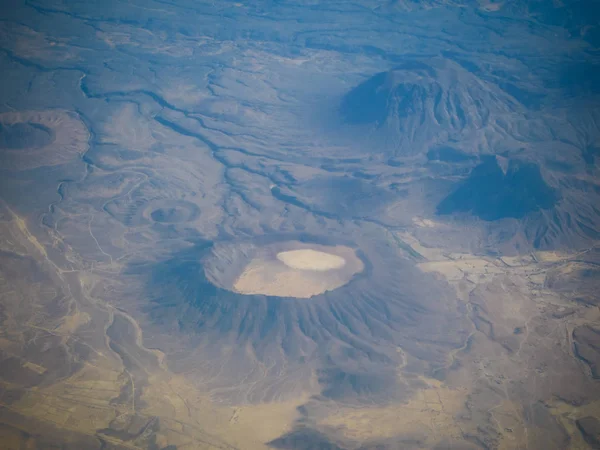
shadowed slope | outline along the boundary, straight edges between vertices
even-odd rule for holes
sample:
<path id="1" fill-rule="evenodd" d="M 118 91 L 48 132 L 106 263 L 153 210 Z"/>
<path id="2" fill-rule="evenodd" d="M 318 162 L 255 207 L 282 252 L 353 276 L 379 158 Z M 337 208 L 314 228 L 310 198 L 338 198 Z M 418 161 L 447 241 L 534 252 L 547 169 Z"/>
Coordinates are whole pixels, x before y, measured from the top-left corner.
<path id="1" fill-rule="evenodd" d="M 437 210 L 439 214 L 452 214 L 458 212 L 469 212 L 482 219 L 490 221 L 506 218 L 522 218 L 530 212 L 551 208 L 557 201 L 557 193 L 545 183 L 538 167 L 532 164 L 518 164 L 512 160 L 506 174 L 502 171 L 495 158 L 488 158 L 472 171 L 468 179 L 438 205 Z"/>

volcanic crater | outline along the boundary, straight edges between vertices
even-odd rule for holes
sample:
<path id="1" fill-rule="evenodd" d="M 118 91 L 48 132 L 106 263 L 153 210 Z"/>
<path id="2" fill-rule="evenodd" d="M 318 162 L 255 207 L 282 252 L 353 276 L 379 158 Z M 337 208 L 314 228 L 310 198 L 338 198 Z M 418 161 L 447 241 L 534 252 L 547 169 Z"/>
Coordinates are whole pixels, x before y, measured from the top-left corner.
<path id="1" fill-rule="evenodd" d="M 156 265 L 132 265 L 129 270 L 130 282 L 122 295 L 134 308 L 141 303 L 135 296 L 136 279 L 145 284 L 144 292 L 152 305 L 140 310 L 147 330 L 145 344 L 167 353 L 169 367 L 180 373 L 196 373 L 203 386 L 224 402 L 260 402 L 293 397 L 314 389 L 317 381 L 325 397 L 350 401 L 365 399 L 384 403 L 393 398 L 403 398 L 411 392 L 412 384 L 398 383 L 396 370 L 402 359 L 397 348 L 423 362 L 412 368 L 419 374 L 446 365 L 448 348 L 460 347 L 467 336 L 456 324 L 466 320 L 461 312 L 456 313 L 457 299 L 444 290 L 436 279 L 416 268 L 412 262 L 399 256 L 387 241 L 374 234 L 367 237 L 352 234 L 352 240 L 292 234 L 245 239 L 223 239 L 217 242 L 200 241 Z M 200 372 L 197 361 L 207 361 Z"/>
<path id="2" fill-rule="evenodd" d="M 0 113 L 0 165 L 2 169 L 27 170 L 45 166 L 57 166 L 71 161 L 86 151 L 88 147 L 89 131 L 76 113 L 55 109 L 43 111 L 12 111 Z"/>
<path id="3" fill-rule="evenodd" d="M 349 282 L 353 276 L 363 271 L 364 264 L 352 248 L 342 245 L 323 245 L 292 240 L 239 249 L 243 252 L 245 263 L 239 264 L 238 260 L 223 271 L 208 273 L 208 277 L 218 286 L 237 293 L 249 295 L 264 295 L 280 297 L 307 298 L 339 288 Z M 222 257 L 229 252 L 224 248 L 217 248 L 213 253 L 215 258 Z"/>

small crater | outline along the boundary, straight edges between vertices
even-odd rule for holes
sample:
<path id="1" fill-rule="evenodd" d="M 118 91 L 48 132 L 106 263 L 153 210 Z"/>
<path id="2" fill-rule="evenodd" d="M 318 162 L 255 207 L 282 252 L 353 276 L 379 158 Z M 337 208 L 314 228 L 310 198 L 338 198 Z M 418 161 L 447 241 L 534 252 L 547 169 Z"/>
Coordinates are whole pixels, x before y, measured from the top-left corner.
<path id="1" fill-rule="evenodd" d="M 187 211 L 180 208 L 160 208 L 155 210 L 151 213 L 151 217 L 155 222 L 170 223 L 174 223 L 186 221 L 188 216 Z"/>
<path id="2" fill-rule="evenodd" d="M 54 138 L 54 133 L 50 128 L 38 123 L 26 122 L 24 123 L 4 124 L 0 123 L 0 148 L 16 150 L 21 149 L 26 149 L 41 148 L 53 142 Z"/>
<path id="3" fill-rule="evenodd" d="M 152 202 L 146 211 L 147 217 L 153 221 L 159 223 L 171 224 L 188 222 L 196 218 L 199 213 L 199 209 L 195 204 L 184 201 L 174 201 L 165 199 L 156 202 Z"/>

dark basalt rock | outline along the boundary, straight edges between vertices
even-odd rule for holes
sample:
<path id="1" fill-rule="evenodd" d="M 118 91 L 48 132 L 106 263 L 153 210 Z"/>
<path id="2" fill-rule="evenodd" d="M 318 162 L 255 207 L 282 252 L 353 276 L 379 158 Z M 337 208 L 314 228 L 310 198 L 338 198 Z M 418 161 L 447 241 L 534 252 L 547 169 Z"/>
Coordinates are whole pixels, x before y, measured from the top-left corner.
<path id="1" fill-rule="evenodd" d="M 437 208 L 437 213 L 442 215 L 467 212 L 487 221 L 492 221 L 507 218 L 523 218 L 528 214 L 535 211 L 552 208 L 558 200 L 558 195 L 556 191 L 546 184 L 537 165 L 511 161 L 505 174 L 494 158 L 487 158 L 473 170 L 467 180 L 441 202 Z"/>

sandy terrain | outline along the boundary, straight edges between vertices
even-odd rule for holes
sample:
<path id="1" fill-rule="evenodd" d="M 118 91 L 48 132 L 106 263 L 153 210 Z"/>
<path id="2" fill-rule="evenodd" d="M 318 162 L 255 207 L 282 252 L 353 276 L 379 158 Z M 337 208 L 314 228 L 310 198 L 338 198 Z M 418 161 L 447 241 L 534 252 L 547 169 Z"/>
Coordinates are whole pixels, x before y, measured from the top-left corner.
<path id="1" fill-rule="evenodd" d="M 352 249 L 343 246 L 329 247 L 312 245 L 316 248 L 292 248 L 298 245 L 291 242 L 292 249 L 275 252 L 268 248 L 256 255 L 246 266 L 233 284 L 233 290 L 239 293 L 251 295 L 261 294 L 270 296 L 308 298 L 340 287 L 349 282 L 353 275 L 363 270 L 363 265 Z"/>
<path id="2" fill-rule="evenodd" d="M 294 269 L 316 271 L 326 271 L 334 269 L 338 269 L 344 266 L 346 262 L 343 258 L 339 256 L 317 251 L 310 249 L 304 249 L 302 250 L 297 250 L 281 252 L 277 254 L 277 258 L 286 265 Z"/>

